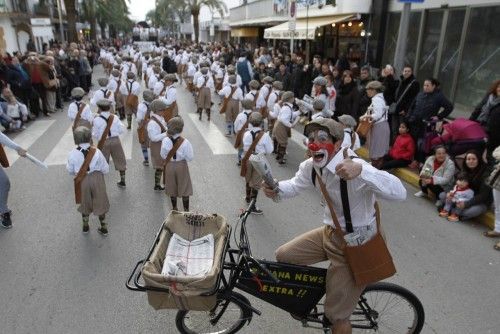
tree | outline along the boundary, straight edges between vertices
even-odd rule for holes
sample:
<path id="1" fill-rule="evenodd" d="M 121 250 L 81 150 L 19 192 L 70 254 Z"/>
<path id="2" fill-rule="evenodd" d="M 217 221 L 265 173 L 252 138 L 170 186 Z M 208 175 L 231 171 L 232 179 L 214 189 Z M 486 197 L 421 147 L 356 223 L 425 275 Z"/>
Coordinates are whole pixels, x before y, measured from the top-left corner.
<path id="1" fill-rule="evenodd" d="M 110 28 L 111 36 L 116 37 L 116 32 L 130 30 L 133 24 L 133 23 L 128 17 L 129 12 L 127 4 L 125 0 L 84 0 L 82 3 L 82 14 L 81 19 L 90 23 L 91 27 L 91 38 L 97 41 L 97 22 L 101 29 L 101 37 L 105 39 L 105 30 L 107 24 Z"/>
<path id="2" fill-rule="evenodd" d="M 68 25 L 68 41 L 71 42 L 77 42 L 76 21 L 76 15 L 77 17 L 76 9 L 75 0 L 64 0 L 64 4 L 65 6 Z"/>
<path id="3" fill-rule="evenodd" d="M 221 0 L 184 0 L 187 7 L 193 18 L 193 25 L 195 37 L 195 42 L 198 43 L 199 41 L 199 16 L 201 8 L 205 6 L 210 8 L 210 9 L 218 11 L 222 18 L 228 10 L 226 4 Z"/>

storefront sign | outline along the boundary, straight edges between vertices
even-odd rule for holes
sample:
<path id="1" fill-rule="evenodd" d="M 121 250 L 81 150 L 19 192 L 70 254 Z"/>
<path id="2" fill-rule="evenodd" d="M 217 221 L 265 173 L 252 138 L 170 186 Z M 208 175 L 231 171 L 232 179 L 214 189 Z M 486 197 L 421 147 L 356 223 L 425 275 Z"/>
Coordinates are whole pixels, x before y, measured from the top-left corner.
<path id="1" fill-rule="evenodd" d="M 51 22 L 50 18 L 31 18 L 30 21 L 31 25 L 36 26 L 51 26 Z"/>

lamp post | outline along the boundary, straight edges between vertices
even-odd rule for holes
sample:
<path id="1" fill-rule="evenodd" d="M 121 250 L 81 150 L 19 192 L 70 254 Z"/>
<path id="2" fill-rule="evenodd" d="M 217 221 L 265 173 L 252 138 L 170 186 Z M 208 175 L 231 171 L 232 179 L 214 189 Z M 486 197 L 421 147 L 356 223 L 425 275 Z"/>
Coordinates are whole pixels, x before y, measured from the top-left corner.
<path id="1" fill-rule="evenodd" d="M 61 1 L 62 0 L 57 0 L 58 13 L 59 21 L 61 43 L 64 43 L 65 41 L 63 23 L 62 18 Z"/>

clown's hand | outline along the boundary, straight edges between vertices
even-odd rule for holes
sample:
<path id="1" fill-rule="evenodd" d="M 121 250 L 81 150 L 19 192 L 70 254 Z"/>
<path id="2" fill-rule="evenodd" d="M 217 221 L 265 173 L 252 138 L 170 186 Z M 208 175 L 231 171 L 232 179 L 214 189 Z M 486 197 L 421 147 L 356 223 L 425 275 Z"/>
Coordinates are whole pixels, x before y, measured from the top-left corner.
<path id="1" fill-rule="evenodd" d="M 355 162 L 350 158 L 347 155 L 347 151 L 348 150 L 344 149 L 344 160 L 336 166 L 336 174 L 341 178 L 345 180 L 351 180 L 357 177 L 361 174 L 362 170 L 362 164 L 360 163 Z"/>

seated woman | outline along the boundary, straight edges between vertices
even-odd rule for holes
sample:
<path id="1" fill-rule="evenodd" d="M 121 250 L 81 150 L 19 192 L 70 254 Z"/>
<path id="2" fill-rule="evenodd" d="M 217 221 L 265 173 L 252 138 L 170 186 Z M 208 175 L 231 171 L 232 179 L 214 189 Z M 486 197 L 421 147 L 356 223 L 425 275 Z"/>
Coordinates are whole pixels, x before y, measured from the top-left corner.
<path id="1" fill-rule="evenodd" d="M 470 201 L 457 203 L 457 208 L 462 210 L 459 217 L 460 221 L 468 220 L 476 217 L 486 212 L 491 204 L 492 202 L 492 189 L 485 184 L 485 179 L 489 176 L 485 163 L 477 152 L 472 150 L 465 153 L 464 163 L 462 170 L 466 175 L 469 182 L 469 186 L 474 192 L 474 196 Z M 441 202 L 439 206 L 443 204 L 447 194 L 444 192 L 438 196 Z"/>
<path id="2" fill-rule="evenodd" d="M 434 150 L 434 155 L 427 158 L 421 171 L 419 183 L 422 190 L 414 194 L 417 197 L 425 197 L 429 195 L 428 190 L 437 198 L 442 192 L 448 192 L 454 185 L 455 164 L 448 155 L 445 146 L 437 146 Z M 437 201 L 436 204 L 441 205 Z"/>
<path id="3" fill-rule="evenodd" d="M 401 122 L 399 129 L 399 134 L 396 138 L 394 143 L 388 154 L 384 156 L 384 160 L 381 169 L 386 170 L 396 168 L 407 167 L 413 160 L 416 148 L 414 140 L 409 133 L 409 127 L 407 122 Z"/>

